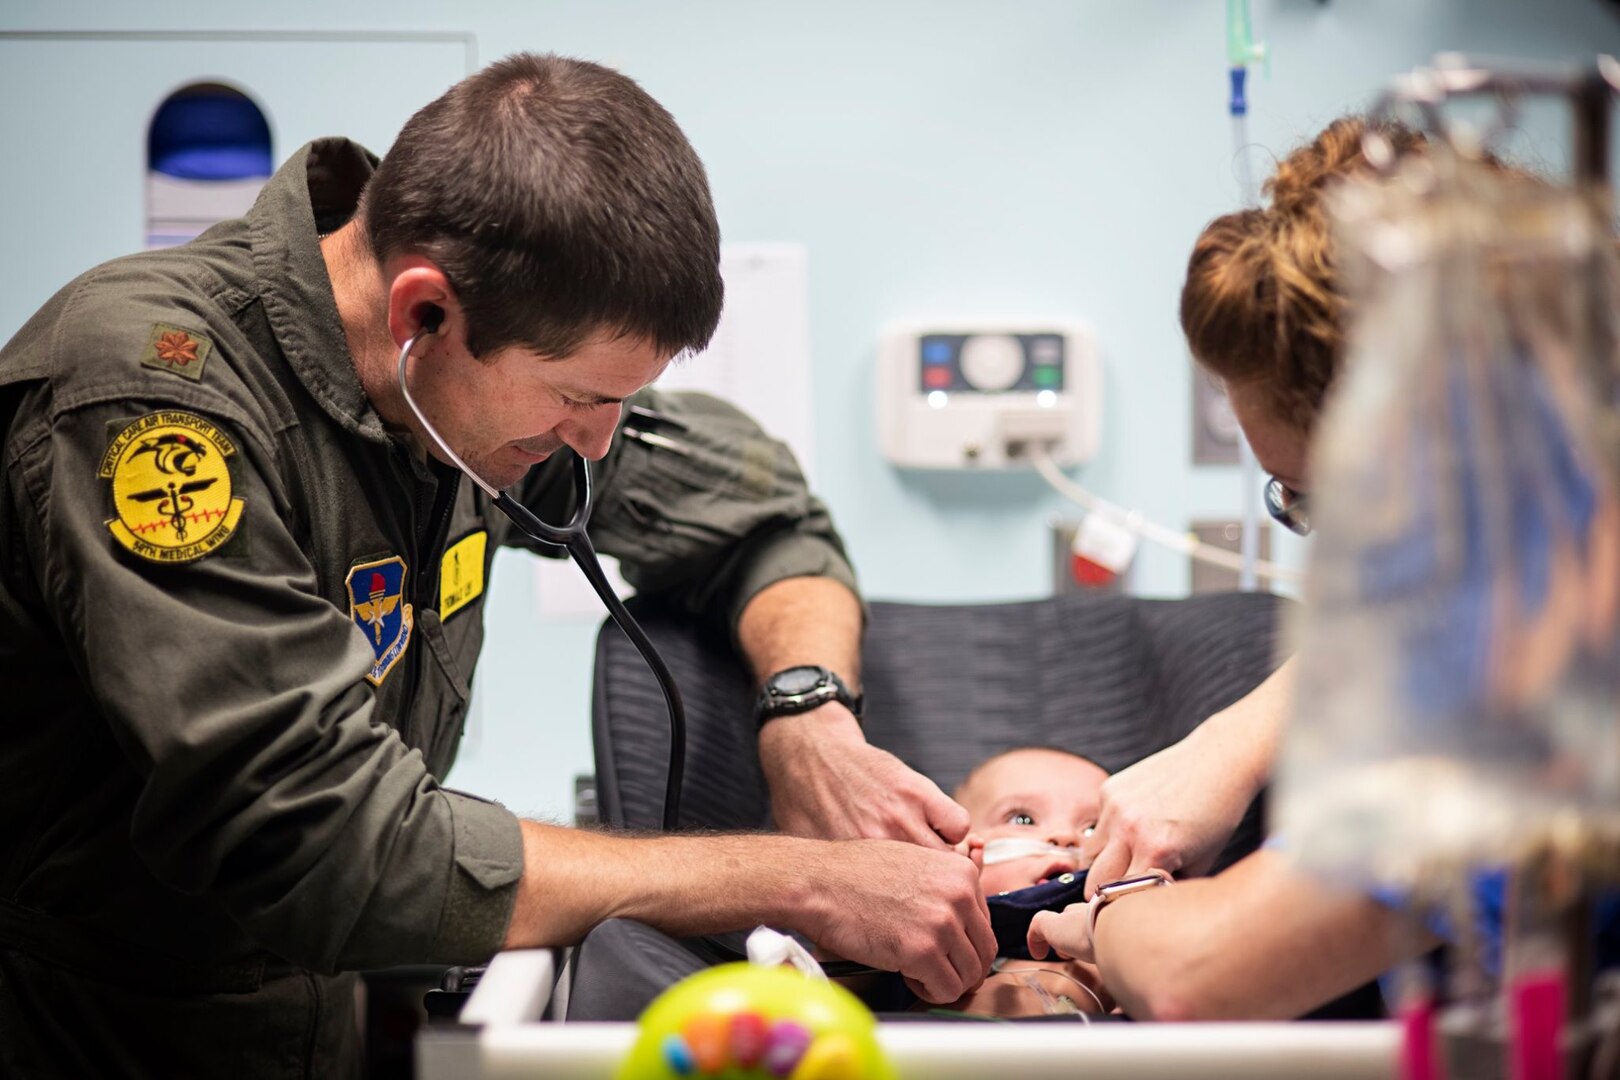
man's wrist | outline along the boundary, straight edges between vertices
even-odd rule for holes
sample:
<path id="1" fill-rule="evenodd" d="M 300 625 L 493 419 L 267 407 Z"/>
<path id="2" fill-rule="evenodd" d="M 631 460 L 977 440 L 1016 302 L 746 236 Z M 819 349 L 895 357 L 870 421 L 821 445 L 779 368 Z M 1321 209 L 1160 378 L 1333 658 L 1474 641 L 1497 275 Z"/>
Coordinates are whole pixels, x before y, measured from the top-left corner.
<path id="1" fill-rule="evenodd" d="M 833 701 L 806 712 L 775 717 L 759 729 L 758 737 L 760 748 L 797 744 L 802 741 L 812 741 L 817 743 L 850 741 L 865 742 L 865 735 L 860 723 L 843 704 Z"/>
<path id="2" fill-rule="evenodd" d="M 845 682 L 836 671 L 822 665 L 800 664 L 779 670 L 764 679 L 754 710 L 756 725 L 761 729 L 783 717 L 816 712 L 829 703 L 839 703 L 858 721 L 861 715 L 863 698 L 858 689 Z"/>
<path id="3" fill-rule="evenodd" d="M 828 880 L 830 868 L 824 864 L 823 853 L 828 847 L 827 841 L 799 837 L 777 836 L 763 849 L 750 845 L 749 861 L 762 859 L 770 868 L 763 876 L 768 883 L 759 898 L 761 921 L 774 926 L 790 929 L 815 939 L 822 935 L 829 921 L 835 914 L 828 902 L 827 890 L 815 884 Z M 750 881 L 758 882 L 762 876 L 751 872 Z"/>

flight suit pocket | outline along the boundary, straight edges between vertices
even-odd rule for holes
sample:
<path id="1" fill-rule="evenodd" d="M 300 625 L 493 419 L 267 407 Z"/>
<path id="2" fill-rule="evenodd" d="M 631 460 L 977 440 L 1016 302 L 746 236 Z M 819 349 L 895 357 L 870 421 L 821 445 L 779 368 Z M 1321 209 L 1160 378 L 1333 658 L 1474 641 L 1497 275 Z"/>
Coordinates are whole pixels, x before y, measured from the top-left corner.
<path id="1" fill-rule="evenodd" d="M 465 722 L 470 698 L 470 675 L 481 639 L 481 626 L 472 634 L 455 633 L 459 648 L 454 648 L 437 610 L 425 609 L 417 613 L 417 629 L 425 650 L 433 658 L 422 663 L 422 707 L 417 714 L 422 718 L 423 728 L 412 733 L 410 744 L 421 749 L 430 772 L 442 780 L 453 762 Z M 475 617 L 466 621 L 475 624 L 480 621 Z"/>
<path id="2" fill-rule="evenodd" d="M 650 588 L 665 584 L 660 566 L 688 563 L 693 557 L 722 559 L 737 542 L 774 522 L 789 523 L 800 520 L 813 511 L 806 489 L 788 479 L 798 475 L 790 454 L 782 444 L 758 436 L 738 439 L 723 448 L 692 441 L 684 453 L 627 445 L 611 490 L 604 490 L 601 549 L 610 550 L 645 570 L 644 581 Z"/>
<path id="3" fill-rule="evenodd" d="M 521 878 L 523 869 L 521 838 L 511 857 L 492 857 L 489 836 L 492 818 L 489 807 L 504 813 L 504 807 L 499 802 L 458 789 L 444 788 L 445 792 L 458 798 L 449 800 L 456 831 L 455 859 L 458 866 L 484 889 L 491 890 L 509 885 Z"/>
<path id="4" fill-rule="evenodd" d="M 794 487 L 782 484 L 783 476 L 799 474 L 784 443 L 757 434 L 712 445 L 706 441 L 688 438 L 681 453 L 645 446 L 625 447 L 625 461 L 638 460 L 642 467 L 633 474 L 654 498 L 673 489 L 739 501 L 758 501 L 793 492 Z"/>

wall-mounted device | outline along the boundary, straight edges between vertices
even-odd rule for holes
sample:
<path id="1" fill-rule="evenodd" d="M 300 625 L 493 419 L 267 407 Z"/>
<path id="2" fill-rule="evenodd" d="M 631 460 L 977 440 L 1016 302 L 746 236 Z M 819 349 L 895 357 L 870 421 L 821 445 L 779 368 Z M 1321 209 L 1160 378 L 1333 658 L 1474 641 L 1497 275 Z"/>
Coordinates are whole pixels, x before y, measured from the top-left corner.
<path id="1" fill-rule="evenodd" d="M 937 323 L 894 325 L 885 330 L 880 345 L 877 398 L 881 440 L 885 457 L 898 466 L 931 469 L 998 469 L 1023 466 L 1031 449 L 1044 448 L 1059 465 L 1081 464 L 1094 455 L 1101 437 L 1101 374 L 1093 338 L 1087 326 L 1072 322 L 1041 321 L 1024 323 Z"/>

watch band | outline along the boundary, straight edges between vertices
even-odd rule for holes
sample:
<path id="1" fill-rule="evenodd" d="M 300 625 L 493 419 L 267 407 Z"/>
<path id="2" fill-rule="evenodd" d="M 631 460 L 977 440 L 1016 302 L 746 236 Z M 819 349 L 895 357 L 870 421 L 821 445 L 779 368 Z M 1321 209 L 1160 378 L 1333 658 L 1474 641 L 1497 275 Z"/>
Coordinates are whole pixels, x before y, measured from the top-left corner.
<path id="1" fill-rule="evenodd" d="M 864 696 L 852 694 L 837 674 L 826 668 L 814 665 L 797 665 L 778 672 L 766 679 L 755 704 L 756 726 L 761 728 L 774 717 L 806 712 L 833 701 L 843 703 L 857 720 L 861 719 Z"/>
<path id="2" fill-rule="evenodd" d="M 1150 889 L 1171 885 L 1174 879 L 1170 873 L 1161 869 L 1151 868 L 1142 874 L 1122 879 L 1100 886 L 1087 904 L 1088 935 L 1094 955 L 1096 924 L 1102 908 L 1123 896 Z"/>

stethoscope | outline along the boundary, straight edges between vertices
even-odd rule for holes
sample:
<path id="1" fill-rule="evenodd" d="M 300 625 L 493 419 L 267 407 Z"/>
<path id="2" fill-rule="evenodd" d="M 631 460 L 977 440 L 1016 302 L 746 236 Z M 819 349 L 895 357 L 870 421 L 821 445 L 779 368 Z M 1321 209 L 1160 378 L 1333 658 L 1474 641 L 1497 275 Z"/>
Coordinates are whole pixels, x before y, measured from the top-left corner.
<path id="1" fill-rule="evenodd" d="M 406 378 L 407 361 L 419 339 L 437 332 L 442 320 L 442 312 L 432 311 L 422 321 L 421 329 L 404 343 L 397 363 L 397 380 L 402 395 L 426 435 L 455 466 L 490 497 L 493 505 L 534 541 L 566 549 L 611 614 L 614 621 L 636 647 L 660 684 L 669 716 L 670 748 L 663 811 L 663 830 L 675 831 L 680 803 L 685 753 L 685 716 L 679 692 L 666 663 L 609 584 L 586 530 L 594 503 L 589 462 L 576 452 L 572 469 L 578 504 L 571 519 L 561 527 L 545 522 L 507 494 L 485 481 L 451 448 L 412 397 Z"/>

